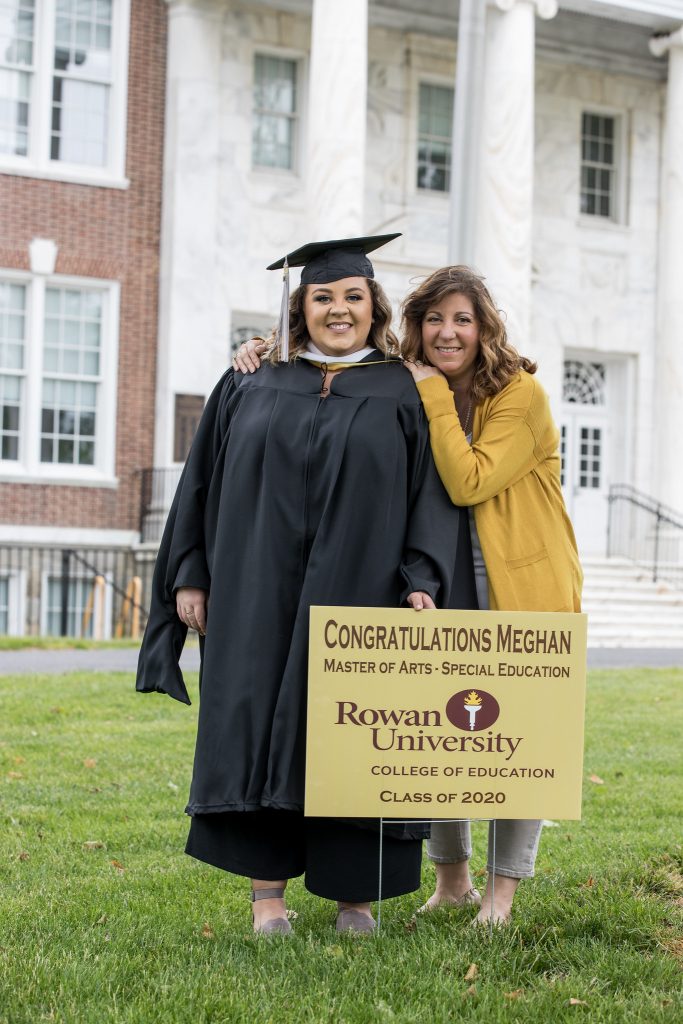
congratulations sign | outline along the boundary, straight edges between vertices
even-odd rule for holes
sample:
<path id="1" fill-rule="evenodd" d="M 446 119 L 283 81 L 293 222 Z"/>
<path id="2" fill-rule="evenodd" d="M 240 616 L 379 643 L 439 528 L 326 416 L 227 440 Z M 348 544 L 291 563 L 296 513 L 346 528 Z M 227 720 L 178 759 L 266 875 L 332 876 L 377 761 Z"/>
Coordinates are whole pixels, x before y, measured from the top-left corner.
<path id="1" fill-rule="evenodd" d="M 580 817 L 585 693 L 586 619 L 585 614 L 390 610 L 373 608 L 315 607 L 311 608 L 305 814 L 328 817 L 441 818 L 474 817 L 575 819 Z"/>

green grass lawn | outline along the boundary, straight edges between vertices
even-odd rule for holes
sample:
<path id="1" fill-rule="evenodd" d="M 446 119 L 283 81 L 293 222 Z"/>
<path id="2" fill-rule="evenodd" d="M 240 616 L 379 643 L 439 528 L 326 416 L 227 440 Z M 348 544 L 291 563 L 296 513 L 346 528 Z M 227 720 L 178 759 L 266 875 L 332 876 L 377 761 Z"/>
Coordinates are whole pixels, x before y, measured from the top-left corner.
<path id="1" fill-rule="evenodd" d="M 0 636 L 0 651 L 34 649 L 60 650 L 65 649 L 90 649 L 127 648 L 140 646 L 140 639 L 134 639 L 129 637 L 118 639 L 113 638 L 108 640 L 99 641 L 82 638 L 49 636 L 45 637 L 17 636 Z"/>
<path id="2" fill-rule="evenodd" d="M 333 933 L 333 907 L 306 893 L 300 881 L 291 884 L 289 904 L 299 913 L 293 940 L 252 938 L 246 882 L 191 860 L 182 853 L 187 827 L 184 811 L 193 749 L 195 712 L 159 695 L 135 695 L 128 675 L 27 676 L 0 679 L 0 1021 L 6 1024 L 46 1021 L 108 1024 L 259 1022 L 381 1022 L 502 1021 L 678 1022 L 682 1021 L 683 903 L 681 744 L 683 670 L 596 671 L 590 675 L 586 744 L 584 819 L 544 830 L 535 879 L 519 889 L 513 926 L 492 936 L 470 928 L 468 911 L 438 914 L 411 926 L 411 914 L 429 893 L 433 871 L 425 863 L 423 892 L 384 904 L 382 935 L 362 941 Z M 486 826 L 475 826 L 475 872 L 483 866 Z M 465 978 L 471 964 L 477 964 L 475 980 Z"/>

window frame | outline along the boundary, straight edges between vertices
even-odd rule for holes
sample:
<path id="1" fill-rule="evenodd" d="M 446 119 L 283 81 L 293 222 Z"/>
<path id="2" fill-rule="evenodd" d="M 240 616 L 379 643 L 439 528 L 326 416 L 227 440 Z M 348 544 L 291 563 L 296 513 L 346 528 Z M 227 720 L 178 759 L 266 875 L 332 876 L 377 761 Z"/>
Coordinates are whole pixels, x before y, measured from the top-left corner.
<path id="1" fill-rule="evenodd" d="M 307 55 L 301 51 L 257 44 L 251 49 L 249 76 L 250 100 L 249 145 L 249 166 L 251 173 L 259 177 L 269 176 L 293 178 L 300 178 L 304 160 L 305 146 L 306 100 L 308 93 Z M 297 66 L 297 105 L 293 116 L 295 123 L 295 136 L 292 152 L 293 159 L 291 168 L 271 167 L 253 163 L 253 131 L 256 113 L 254 99 L 256 59 L 258 56 L 291 61 Z"/>
<path id="2" fill-rule="evenodd" d="M 116 281 L 67 275 L 43 275 L 0 268 L 0 279 L 27 286 L 24 386 L 18 460 L 0 460 L 0 482 L 117 486 L 115 471 L 120 284 Z M 44 329 L 45 292 L 48 287 L 64 287 L 82 290 L 97 290 L 105 293 L 102 326 L 101 362 L 97 381 L 98 389 L 97 422 L 95 438 L 96 461 L 92 466 L 40 462 L 40 425 L 42 400 Z"/>
<path id="3" fill-rule="evenodd" d="M 184 465 L 188 457 L 192 442 L 203 412 L 206 406 L 207 394 L 203 394 L 184 392 L 174 392 L 173 440 L 173 452 L 172 465 Z M 198 414 L 196 418 L 196 423 L 184 456 L 180 459 L 176 458 L 180 447 L 179 443 L 181 439 L 178 435 L 179 419 L 190 419 L 187 415 L 183 416 L 182 412 L 179 412 L 180 399 L 197 399 L 196 405 Z"/>
<path id="4" fill-rule="evenodd" d="M 16 175 L 116 188 L 127 188 L 129 183 L 125 176 L 129 38 L 130 34 L 130 0 L 112 0 L 112 63 L 111 67 L 108 148 L 107 165 L 100 167 L 50 159 L 51 135 L 53 63 L 56 17 L 56 0 L 38 0 L 35 12 L 34 56 L 31 74 L 28 155 L 0 154 L 0 172 Z"/>
<path id="5" fill-rule="evenodd" d="M 422 188 L 417 186 L 417 156 L 419 136 L 420 88 L 422 84 L 451 89 L 455 97 L 455 88 L 453 76 L 416 68 L 411 76 L 410 93 L 409 126 L 406 157 L 406 179 L 408 183 L 408 195 L 412 201 L 422 204 L 432 204 L 438 208 L 449 204 L 451 191 L 440 191 Z M 451 141 L 451 174 L 452 172 L 452 139 Z"/>
<path id="6" fill-rule="evenodd" d="M 15 465 L 21 463 L 23 451 L 24 418 L 23 413 L 26 403 L 28 372 L 27 364 L 28 360 L 28 338 L 31 328 L 31 315 L 29 289 L 24 281 L 5 275 L 0 269 L 0 282 L 9 284 L 22 285 L 26 288 L 24 308 L 24 336 L 23 340 L 24 360 L 24 367 L 18 368 L 0 366 L 0 376 L 8 376 L 20 380 L 20 393 L 18 443 L 18 460 L 6 460 L 2 458 L 2 451 L 0 447 L 0 467 L 6 465 Z M 1 436 L 4 431 L 0 431 Z"/>
<path id="7" fill-rule="evenodd" d="M 418 76 L 415 99 L 415 133 L 413 153 L 413 179 L 415 192 L 420 195 L 432 195 L 450 197 L 452 184 L 453 152 L 453 122 L 451 117 L 450 157 L 449 172 L 449 187 L 443 190 L 422 187 L 418 183 L 419 160 L 418 155 L 420 132 L 419 122 L 420 118 L 420 96 L 422 85 L 449 91 L 453 94 L 453 105 L 455 101 L 455 87 L 452 81 L 446 82 L 433 76 L 427 76 L 423 74 Z"/>
<path id="8" fill-rule="evenodd" d="M 626 226 L 628 167 L 627 140 L 629 136 L 627 111 L 595 104 L 586 104 L 579 107 L 578 134 L 578 154 L 579 160 L 577 209 L 580 222 L 585 225 L 598 226 L 613 226 L 622 227 Z M 614 123 L 613 150 L 614 148 L 612 207 L 610 215 L 606 216 L 584 212 L 581 208 L 583 156 L 583 120 L 586 115 L 613 119 Z"/>

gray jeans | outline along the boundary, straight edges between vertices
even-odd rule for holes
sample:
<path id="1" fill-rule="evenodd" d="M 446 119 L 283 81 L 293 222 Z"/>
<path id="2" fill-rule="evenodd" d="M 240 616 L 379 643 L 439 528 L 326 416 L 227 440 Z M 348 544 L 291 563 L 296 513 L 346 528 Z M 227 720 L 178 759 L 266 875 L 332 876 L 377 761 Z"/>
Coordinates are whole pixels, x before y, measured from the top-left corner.
<path id="1" fill-rule="evenodd" d="M 536 820 L 516 820 L 500 819 L 495 822 L 495 874 L 515 878 L 529 878 L 534 876 L 534 868 L 543 822 Z M 454 863 L 470 859 L 472 850 L 469 821 L 445 822 L 433 821 L 431 825 L 431 837 L 427 844 L 428 857 L 436 863 Z M 493 833 L 493 821 L 489 824 L 487 870 L 492 873 L 494 866 Z"/>
<path id="2" fill-rule="evenodd" d="M 495 839 L 495 874 L 516 878 L 533 878 L 535 861 L 543 822 L 536 820 L 502 820 L 496 820 Z M 469 821 L 451 822 L 432 821 L 431 838 L 427 844 L 428 857 L 436 863 L 454 863 L 470 859 L 472 851 Z M 472 509 L 469 508 L 469 517 L 476 585 L 479 608 L 484 611 L 489 608 L 487 575 Z M 492 872 L 494 864 L 493 835 L 493 821 L 489 826 L 487 871 Z"/>

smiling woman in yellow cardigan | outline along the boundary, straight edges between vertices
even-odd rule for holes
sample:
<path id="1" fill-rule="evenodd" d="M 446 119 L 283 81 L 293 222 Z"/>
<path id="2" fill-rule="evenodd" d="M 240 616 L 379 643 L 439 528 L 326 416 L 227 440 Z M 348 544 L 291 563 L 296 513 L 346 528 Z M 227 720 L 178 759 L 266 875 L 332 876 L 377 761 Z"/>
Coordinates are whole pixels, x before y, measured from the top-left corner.
<path id="1" fill-rule="evenodd" d="M 415 379 L 429 421 L 432 451 L 441 478 L 454 504 L 469 507 L 479 608 L 538 611 L 580 611 L 582 575 L 573 531 L 564 503 L 560 482 L 559 433 L 551 415 L 547 396 L 535 377 L 536 365 L 518 354 L 507 341 L 505 326 L 481 278 L 467 267 L 447 267 L 437 271 L 405 299 L 403 310 L 405 364 Z M 487 887 L 483 901 L 472 885 L 469 870 L 471 847 L 468 823 L 433 822 L 428 852 L 436 867 L 436 890 L 422 911 L 445 905 L 482 904 L 476 922 L 508 922 L 519 879 L 533 876 L 542 822 L 502 820 L 497 822 L 495 878 L 490 831 Z"/>
<path id="2" fill-rule="evenodd" d="M 454 504 L 474 507 L 474 518 L 488 577 L 489 606 L 496 610 L 579 611 L 582 577 L 572 527 L 567 514 L 560 486 L 559 434 L 551 416 L 547 396 L 535 377 L 522 369 L 500 393 L 484 399 L 474 410 L 471 446 L 467 440 L 455 410 L 454 395 L 445 376 L 429 376 L 417 384 L 429 420 L 432 451 L 441 478 Z"/>

